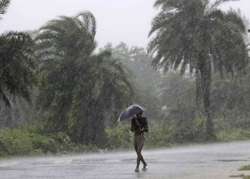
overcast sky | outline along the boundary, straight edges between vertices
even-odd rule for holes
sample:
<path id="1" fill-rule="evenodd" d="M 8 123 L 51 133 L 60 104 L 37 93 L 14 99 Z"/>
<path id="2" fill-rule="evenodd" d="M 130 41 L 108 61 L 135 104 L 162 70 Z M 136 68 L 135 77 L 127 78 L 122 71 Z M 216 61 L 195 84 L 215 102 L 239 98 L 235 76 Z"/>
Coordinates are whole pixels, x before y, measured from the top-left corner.
<path id="1" fill-rule="evenodd" d="M 150 25 L 156 11 L 153 6 L 155 0 L 12 0 L 7 13 L 2 21 L 0 21 L 0 32 L 3 32 L 11 30 L 33 30 L 37 29 L 48 21 L 60 15 L 75 15 L 81 11 L 88 10 L 94 14 L 97 20 L 97 40 L 99 47 L 104 45 L 109 42 L 116 44 L 122 41 L 130 45 L 136 45 L 145 47 L 148 41 L 147 35 L 150 29 Z M 239 0 L 239 2 L 234 2 L 230 3 L 230 6 L 235 9 L 240 9 L 243 15 L 250 19 L 250 0 Z"/>

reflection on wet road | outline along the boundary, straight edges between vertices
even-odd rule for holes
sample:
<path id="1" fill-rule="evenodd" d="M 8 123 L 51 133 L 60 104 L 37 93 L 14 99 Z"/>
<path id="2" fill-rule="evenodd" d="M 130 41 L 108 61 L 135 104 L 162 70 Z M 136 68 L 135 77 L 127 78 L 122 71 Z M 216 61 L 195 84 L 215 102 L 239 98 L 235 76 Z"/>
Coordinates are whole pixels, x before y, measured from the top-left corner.
<path id="1" fill-rule="evenodd" d="M 144 152 L 144 156 L 148 163 L 149 167 L 147 171 L 134 172 L 135 162 L 135 158 L 136 156 L 134 152 L 120 152 L 108 153 L 88 154 L 68 156 L 49 157 L 23 158 L 0 161 L 0 178 L 3 179 L 86 179 L 129 179 L 136 178 L 149 179 L 153 178 L 160 179 L 222 179 L 230 178 L 229 175 L 236 175 L 241 174 L 236 170 L 243 165 L 250 164 L 250 141 L 246 142 L 238 142 L 223 144 L 198 145 L 178 148 L 154 150 L 147 150 Z"/>

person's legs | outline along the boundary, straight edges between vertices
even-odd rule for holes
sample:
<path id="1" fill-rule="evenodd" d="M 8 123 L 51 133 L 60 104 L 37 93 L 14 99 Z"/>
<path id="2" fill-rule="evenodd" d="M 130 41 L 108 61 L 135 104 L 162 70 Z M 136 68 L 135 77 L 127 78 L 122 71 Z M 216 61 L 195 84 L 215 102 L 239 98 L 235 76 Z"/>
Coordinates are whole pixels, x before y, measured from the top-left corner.
<path id="1" fill-rule="evenodd" d="M 138 137 L 138 141 L 137 144 L 138 142 L 137 151 L 137 155 L 140 160 L 141 161 L 142 161 L 144 167 L 143 168 L 145 169 L 147 165 L 147 164 L 144 159 L 141 153 L 144 145 L 144 141 L 145 139 L 143 134 Z"/>
<path id="2" fill-rule="evenodd" d="M 135 172 L 138 172 L 139 170 L 140 160 L 140 156 L 138 154 L 138 136 L 135 135 L 134 138 L 134 145 L 135 151 L 137 155 L 137 162 L 135 170 Z"/>

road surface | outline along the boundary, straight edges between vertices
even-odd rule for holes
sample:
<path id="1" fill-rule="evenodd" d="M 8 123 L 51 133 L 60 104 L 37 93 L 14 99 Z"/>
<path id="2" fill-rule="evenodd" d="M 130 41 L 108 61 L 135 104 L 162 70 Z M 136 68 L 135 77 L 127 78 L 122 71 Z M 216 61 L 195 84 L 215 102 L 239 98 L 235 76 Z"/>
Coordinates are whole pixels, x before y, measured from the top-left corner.
<path id="1" fill-rule="evenodd" d="M 220 144 L 196 145 L 192 146 L 167 149 L 149 150 L 144 151 L 144 156 L 147 161 L 149 166 L 147 171 L 134 172 L 136 155 L 133 151 L 127 152 L 100 153 L 96 154 L 89 154 L 66 156 L 25 158 L 21 158 L 5 160 L 0 160 L 0 178 L 3 179 L 86 179 L 131 179 L 135 178 L 144 179 L 223 179 L 230 178 L 230 176 L 242 174 L 237 170 L 243 165 L 250 164 L 250 141 L 246 142 L 239 142 Z"/>

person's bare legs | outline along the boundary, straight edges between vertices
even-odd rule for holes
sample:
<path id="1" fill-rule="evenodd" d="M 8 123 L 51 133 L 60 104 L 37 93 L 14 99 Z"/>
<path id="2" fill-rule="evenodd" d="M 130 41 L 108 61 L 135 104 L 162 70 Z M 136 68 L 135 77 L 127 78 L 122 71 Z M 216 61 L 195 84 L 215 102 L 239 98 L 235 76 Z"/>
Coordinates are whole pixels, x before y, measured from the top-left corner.
<path id="1" fill-rule="evenodd" d="M 136 135 L 134 137 L 134 148 L 137 155 L 137 162 L 135 170 L 135 172 L 139 172 L 140 159 L 137 150 L 138 152 L 138 139 Z"/>
<path id="2" fill-rule="evenodd" d="M 141 135 L 135 136 L 134 141 L 134 146 L 137 156 L 137 163 L 135 171 L 138 172 L 139 170 L 140 161 L 142 161 L 143 165 L 143 169 L 145 170 L 147 166 L 147 164 L 144 159 L 141 153 L 142 150 L 144 145 L 144 137 L 142 133 Z"/>
<path id="3" fill-rule="evenodd" d="M 143 169 L 146 169 L 147 165 L 147 164 L 144 159 L 141 153 L 144 145 L 144 141 L 145 139 L 143 134 L 141 134 L 140 138 L 139 136 L 138 147 L 138 154 L 137 154 L 139 157 L 140 161 L 142 161 L 143 165 Z"/>

